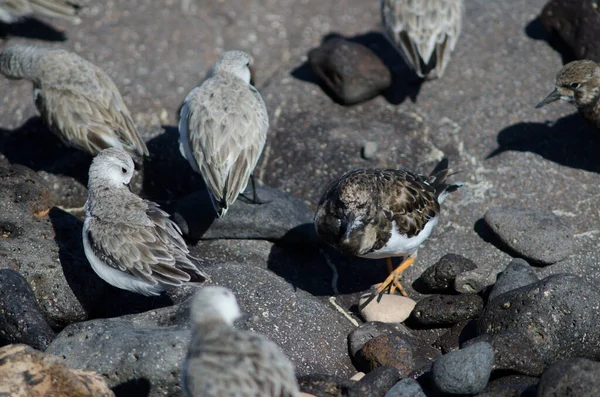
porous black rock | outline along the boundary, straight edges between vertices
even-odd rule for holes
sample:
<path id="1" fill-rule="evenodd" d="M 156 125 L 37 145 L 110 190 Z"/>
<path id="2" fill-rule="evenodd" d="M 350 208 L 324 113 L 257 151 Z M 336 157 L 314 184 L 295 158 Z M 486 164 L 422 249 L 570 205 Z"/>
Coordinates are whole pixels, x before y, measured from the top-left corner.
<path id="1" fill-rule="evenodd" d="M 474 270 L 477 268 L 476 264 L 469 259 L 457 254 L 446 254 L 433 265 L 427 268 L 419 278 L 426 290 L 443 292 L 444 291 L 452 290 L 454 286 L 454 282 L 457 275 L 467 271 Z"/>
<path id="2" fill-rule="evenodd" d="M 571 358 L 559 361 L 546 370 L 541 377 L 538 389 L 537 397 L 548 397 L 561 396 L 568 397 L 591 396 L 600 396 L 600 362 L 590 360 L 583 358 Z"/>
<path id="3" fill-rule="evenodd" d="M 584 357 L 596 360 L 600 358 L 600 329 L 597 325 L 597 320 L 600 316 L 600 291 L 597 286 L 577 276 L 568 274 L 559 274 L 550 276 L 535 283 L 502 294 L 487 304 L 478 321 L 478 333 L 498 334 L 504 332 L 510 332 L 527 341 L 540 355 L 545 364 L 549 365 L 562 358 L 575 357 Z"/>
<path id="4" fill-rule="evenodd" d="M 468 346 L 463 349 L 449 353 L 440 357 L 434 362 L 432 372 L 434 384 L 442 392 L 452 394 L 474 394 L 483 390 L 487 384 L 491 374 L 494 361 L 494 352 L 492 346 L 485 342 L 481 342 Z"/>
<path id="5" fill-rule="evenodd" d="M 378 396 L 384 396 L 389 389 L 395 384 L 397 383 L 400 377 L 396 368 L 388 366 L 381 366 L 368 373 L 348 390 L 347 395 L 349 397 Z"/>
<path id="6" fill-rule="evenodd" d="M 48 345 L 56 335 L 41 313 L 33 291 L 25 278 L 15 270 L 9 269 L 0 269 L 0 346 L 11 344 L 26 344 L 38 350 L 44 351 Z"/>
<path id="7" fill-rule="evenodd" d="M 508 291 L 539 281 L 539 279 L 532 268 L 524 259 L 516 258 L 509 263 L 505 270 L 500 273 L 497 277 L 497 280 L 492 289 L 488 297 L 488 300 L 492 300 L 496 297 Z"/>
<path id="8" fill-rule="evenodd" d="M 509 207 L 494 207 L 485 212 L 484 219 L 486 223 L 503 244 L 520 256 L 535 263 L 546 265 L 558 262 L 566 258 L 573 250 L 573 231 L 559 217 L 548 211 L 524 209 Z"/>
<path id="9" fill-rule="evenodd" d="M 362 45 L 339 37 L 335 37 L 325 41 L 321 46 L 309 52 L 308 61 L 313 71 L 325 84 L 338 101 L 347 105 L 355 104 L 371 98 L 389 87 L 391 83 L 391 74 L 389 70 L 377 56 L 368 48 Z"/>
<path id="10" fill-rule="evenodd" d="M 450 328 L 444 333 L 437 338 L 433 344 L 433 346 L 439 349 L 443 355 L 452 351 L 458 350 L 463 343 L 475 337 L 476 335 L 476 320 L 465 320 L 456 324 Z"/>
<path id="11" fill-rule="evenodd" d="M 535 397 L 539 380 L 540 378 L 521 375 L 509 375 L 495 379 L 489 382 L 485 389 L 476 395 L 476 397 Z"/>
<path id="12" fill-rule="evenodd" d="M 419 324 L 429 326 L 446 326 L 455 324 L 461 321 L 476 318 L 483 307 L 483 300 L 479 295 L 473 294 L 463 294 L 461 295 L 434 295 L 421 299 L 416 305 L 412 312 L 412 316 Z"/>

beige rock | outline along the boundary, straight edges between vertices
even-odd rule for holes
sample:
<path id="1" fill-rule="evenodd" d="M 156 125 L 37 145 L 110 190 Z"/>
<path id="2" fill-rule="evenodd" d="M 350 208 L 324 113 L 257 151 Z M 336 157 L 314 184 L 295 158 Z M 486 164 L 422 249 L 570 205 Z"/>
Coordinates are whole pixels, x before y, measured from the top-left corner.
<path id="1" fill-rule="evenodd" d="M 365 373 L 363 372 L 357 372 L 357 373 L 353 375 L 350 379 L 350 380 L 357 381 L 361 380 L 365 375 Z"/>
<path id="2" fill-rule="evenodd" d="M 70 368 L 61 362 L 59 358 L 54 356 L 43 353 L 23 344 L 15 344 L 0 348 L 0 396 L 23 397 L 85 397 L 89 396 L 100 397 L 114 397 L 114 394 L 101 376 L 92 371 L 78 370 Z"/>
<path id="3" fill-rule="evenodd" d="M 380 297 L 376 297 L 369 302 L 365 303 L 371 298 L 371 295 L 364 295 L 359 301 L 359 312 L 366 321 L 378 321 L 388 323 L 399 323 L 404 321 L 408 318 L 415 306 L 416 302 L 413 300 L 404 296 L 384 294 Z"/>

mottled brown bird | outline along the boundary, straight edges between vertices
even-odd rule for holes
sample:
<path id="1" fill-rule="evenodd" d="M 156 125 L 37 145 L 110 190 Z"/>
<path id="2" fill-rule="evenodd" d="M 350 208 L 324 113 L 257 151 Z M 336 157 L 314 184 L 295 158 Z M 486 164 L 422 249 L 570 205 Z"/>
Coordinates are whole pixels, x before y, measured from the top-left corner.
<path id="1" fill-rule="evenodd" d="M 399 281 L 401 273 L 415 261 L 418 248 L 430 235 L 439 218 L 440 205 L 449 194 L 458 189 L 461 185 L 446 183 L 448 172 L 448 161 L 444 158 L 428 177 L 404 170 L 388 169 L 362 169 L 349 172 L 331 183 L 320 200 L 314 220 L 317 234 L 326 242 L 344 253 L 367 258 L 386 258 L 390 274 L 386 280 L 378 285 L 377 293 L 381 293 L 389 287 L 392 294 L 397 289 L 406 297 L 406 293 Z M 391 258 L 397 256 L 406 257 L 399 267 L 393 270 Z"/>
<path id="2" fill-rule="evenodd" d="M 0 21 L 6 23 L 12 23 L 33 14 L 37 14 L 49 17 L 67 18 L 77 22 L 78 19 L 77 14 L 79 6 L 76 2 L 65 0 L 0 0 Z"/>
<path id="3" fill-rule="evenodd" d="M 600 65 L 590 60 L 577 60 L 569 63 L 562 68 L 557 75 L 555 85 L 555 89 L 543 100 L 535 108 L 539 108 L 549 103 L 559 100 L 574 104 L 584 118 L 596 127 L 600 129 Z"/>

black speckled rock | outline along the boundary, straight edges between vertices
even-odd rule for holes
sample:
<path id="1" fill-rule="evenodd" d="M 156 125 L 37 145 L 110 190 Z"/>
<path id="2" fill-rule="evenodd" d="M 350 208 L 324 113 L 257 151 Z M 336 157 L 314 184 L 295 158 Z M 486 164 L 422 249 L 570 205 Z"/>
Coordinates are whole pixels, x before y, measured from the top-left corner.
<path id="1" fill-rule="evenodd" d="M 600 44 L 597 39 L 600 35 L 600 14 L 596 1 L 572 0 L 551 0 L 546 5 L 542 11 L 540 18 L 541 22 L 546 30 L 557 33 L 560 38 L 570 47 L 577 59 L 589 59 L 600 63 Z"/>
<path id="2" fill-rule="evenodd" d="M 413 309 L 412 316 L 419 324 L 428 326 L 432 325 L 441 326 L 453 325 L 461 321 L 476 318 L 483 307 L 483 301 L 481 297 L 475 294 L 465 294 L 463 295 L 433 295 L 420 300 Z"/>
<path id="3" fill-rule="evenodd" d="M 411 378 L 405 378 L 400 381 L 393 386 L 385 395 L 385 397 L 426 397 L 424 392 L 419 383 L 415 380 Z"/>
<path id="4" fill-rule="evenodd" d="M 511 290 L 539 281 L 539 279 L 533 270 L 533 268 L 523 259 L 518 258 L 512 260 L 503 272 L 499 274 L 492 290 L 489 295 L 488 300 L 492 300 L 499 295 Z"/>
<path id="5" fill-rule="evenodd" d="M 542 376 L 538 388 L 538 397 L 552 397 L 556 396 L 567 397 L 592 396 L 600 396 L 600 362 L 593 361 L 582 358 L 572 358 L 559 361 L 546 370 Z"/>
<path id="6" fill-rule="evenodd" d="M 468 340 L 470 340 L 476 336 L 476 320 L 464 320 L 454 325 L 446 332 L 439 336 L 433 344 L 433 346 L 441 350 L 443 354 L 458 350 L 461 345 Z"/>
<path id="7" fill-rule="evenodd" d="M 504 244 L 519 255 L 533 262 L 546 265 L 555 263 L 564 259 L 571 253 L 573 246 L 573 232 L 562 220 L 551 212 L 505 207 L 497 207 L 488 210 L 484 216 L 485 222 Z"/>
<path id="8" fill-rule="evenodd" d="M 382 366 L 368 373 L 359 381 L 348 390 L 347 395 L 349 397 L 378 396 L 383 397 L 392 386 L 397 383 L 400 377 L 396 368 L 388 366 Z"/>
<path id="9" fill-rule="evenodd" d="M 487 384 L 491 373 L 494 361 L 494 352 L 492 346 L 485 342 L 481 342 L 469 346 L 463 349 L 449 353 L 438 358 L 433 365 L 433 380 L 437 388 L 444 393 L 455 394 L 474 394 L 483 390 Z"/>
<path id="10" fill-rule="evenodd" d="M 539 354 L 547 366 L 559 359 L 578 356 L 596 359 L 600 359 L 600 329 L 597 325 L 597 320 L 600 316 L 600 291 L 595 284 L 590 283 L 577 276 L 565 274 L 557 274 L 546 278 L 536 283 L 502 294 L 487 304 L 478 322 L 478 333 L 498 334 L 509 331 L 528 341 Z"/>
<path id="11" fill-rule="evenodd" d="M 43 352 L 56 335 L 41 313 L 33 291 L 24 277 L 16 271 L 11 269 L 0 269 L 0 346 L 23 343 Z"/>
<path id="12" fill-rule="evenodd" d="M 446 254 L 437 262 L 432 266 L 426 269 L 421 276 L 420 280 L 425 288 L 431 291 L 437 291 L 441 292 L 446 291 L 453 290 L 455 279 L 457 275 L 467 271 L 473 270 L 477 268 L 476 264 L 469 259 L 457 254 Z"/>
<path id="13" fill-rule="evenodd" d="M 520 375 L 510 375 L 496 379 L 490 382 L 482 392 L 476 395 L 476 397 L 536 397 L 537 385 L 539 381 L 539 378 Z"/>
<path id="14" fill-rule="evenodd" d="M 368 48 L 360 44 L 348 41 L 342 38 L 337 37 L 326 41 L 319 47 L 309 52 L 308 56 L 309 62 L 315 74 L 320 77 L 340 102 L 348 105 L 357 103 L 371 98 L 389 87 L 391 83 L 391 74 L 388 69 L 378 57 Z"/>

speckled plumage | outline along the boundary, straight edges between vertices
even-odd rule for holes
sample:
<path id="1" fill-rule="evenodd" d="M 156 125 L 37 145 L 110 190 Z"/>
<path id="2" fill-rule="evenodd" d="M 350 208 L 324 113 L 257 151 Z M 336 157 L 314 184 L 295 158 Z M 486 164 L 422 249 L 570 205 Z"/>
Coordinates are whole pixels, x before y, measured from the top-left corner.
<path id="1" fill-rule="evenodd" d="M 191 309 L 192 324 L 192 335 L 187 356 L 182 367 L 181 376 L 181 386 L 185 397 L 293 397 L 300 396 L 293 366 L 289 360 L 277 345 L 260 334 L 235 329 L 232 324 L 240 315 L 239 308 L 232 292 L 225 288 L 208 286 L 201 289 L 194 298 Z"/>
<path id="2" fill-rule="evenodd" d="M 421 241 L 413 239 L 421 237 L 423 240 L 429 236 L 421 236 L 429 222 L 436 223 L 440 210 L 440 204 L 449 193 L 457 189 L 460 185 L 449 185 L 445 183 L 448 172 L 447 161 L 442 161 L 429 177 L 402 170 L 361 169 L 349 172 L 329 185 L 319 203 L 315 217 L 315 224 L 318 235 L 325 241 L 341 251 L 352 255 L 374 258 L 411 255 L 416 252 Z M 388 248 L 381 252 L 395 234 L 401 240 L 395 249 Z M 431 225 L 426 232 L 431 232 Z"/>
<path id="3" fill-rule="evenodd" d="M 459 37 L 462 26 L 462 16 L 464 9 L 463 0 L 381 0 L 381 13 L 384 33 L 402 55 L 406 61 L 420 77 L 442 77 Z"/>
<path id="4" fill-rule="evenodd" d="M 12 79 L 26 79 L 33 82 L 35 103 L 44 121 L 55 134 L 66 144 L 80 149 L 94 155 L 109 147 L 120 147 L 135 156 L 147 155 L 148 151 L 144 142 L 139 135 L 130 113 L 113 81 L 99 68 L 75 54 L 61 49 L 20 45 L 12 45 L 5 48 L 0 55 L 0 72 Z"/>
<path id="5" fill-rule="evenodd" d="M 219 217 L 224 216 L 230 206 L 245 189 L 265 145 L 269 124 L 267 111 L 259 92 L 250 83 L 249 56 L 242 51 L 228 51 L 221 56 L 214 67 L 212 76 L 200 86 L 191 91 L 186 98 L 181 111 L 179 127 L 180 139 L 180 151 L 195 171 L 201 174 L 208 188 L 215 209 Z"/>
<path id="6" fill-rule="evenodd" d="M 50 17 L 69 18 L 67 19 L 78 20 L 77 14 L 79 6 L 76 2 L 67 0 L 0 0 L 0 21 L 6 23 L 12 23 L 20 19 L 33 14 L 37 14 Z"/>
<path id="7" fill-rule="evenodd" d="M 84 251 L 92 267 L 100 277 L 113 286 L 146 295 L 157 295 L 165 289 L 189 283 L 200 283 L 209 277 L 200 270 L 190 254 L 179 228 L 157 204 L 140 198 L 129 190 L 128 185 L 133 175 L 134 165 L 130 156 L 123 149 L 111 148 L 99 153 L 94 159 L 89 171 L 88 196 L 85 206 L 86 216 L 83 229 Z"/>
<path id="8" fill-rule="evenodd" d="M 575 105 L 584 118 L 597 128 L 600 128 L 600 65 L 590 60 L 577 60 L 569 63 L 562 68 L 557 75 L 555 83 L 555 90 L 536 106 L 538 108 L 557 100 L 561 100 Z"/>

